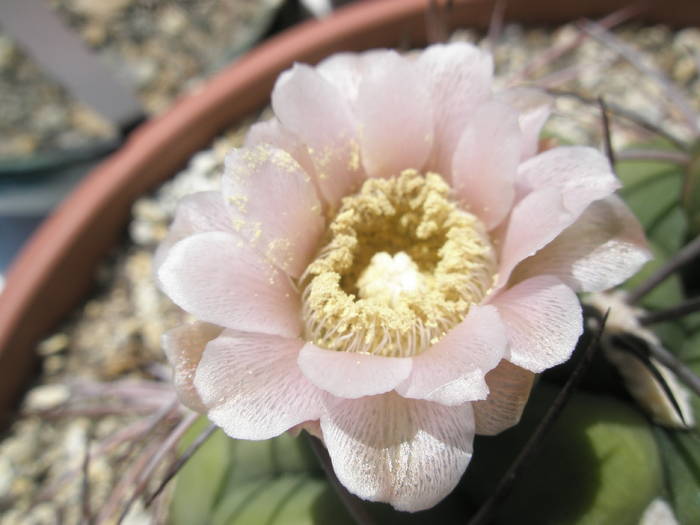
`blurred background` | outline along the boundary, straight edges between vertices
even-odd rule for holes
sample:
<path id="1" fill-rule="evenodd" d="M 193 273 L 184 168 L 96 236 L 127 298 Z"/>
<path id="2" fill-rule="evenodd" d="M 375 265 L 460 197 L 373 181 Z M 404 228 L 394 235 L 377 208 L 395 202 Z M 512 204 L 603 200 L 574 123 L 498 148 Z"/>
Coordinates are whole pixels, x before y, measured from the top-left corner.
<path id="1" fill-rule="evenodd" d="M 139 123 L 166 110 L 178 97 L 189 92 L 254 45 L 286 28 L 310 18 L 326 16 L 334 9 L 351 0 L 1 0 L 0 5 L 0 291 L 4 282 L 3 275 L 22 245 L 37 226 L 90 170 L 119 146 Z"/>

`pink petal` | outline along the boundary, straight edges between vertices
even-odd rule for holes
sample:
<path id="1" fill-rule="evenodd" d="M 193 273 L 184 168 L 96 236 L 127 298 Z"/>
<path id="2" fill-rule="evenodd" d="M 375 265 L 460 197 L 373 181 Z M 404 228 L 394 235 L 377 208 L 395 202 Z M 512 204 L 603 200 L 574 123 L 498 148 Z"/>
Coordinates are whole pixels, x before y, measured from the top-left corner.
<path id="1" fill-rule="evenodd" d="M 222 190 L 229 206 L 234 228 L 244 237 L 264 256 L 293 277 L 299 277 L 317 250 L 319 240 L 323 232 L 324 222 L 321 213 L 321 206 L 311 179 L 289 153 L 266 144 L 262 144 L 249 148 L 236 149 L 227 155 L 222 183 Z"/>
<path id="2" fill-rule="evenodd" d="M 519 168 L 517 186 L 521 198 L 511 213 L 502 247 L 498 287 L 508 281 L 512 269 L 523 259 L 536 253 L 577 220 L 590 203 L 610 195 L 621 185 L 610 169 L 607 159 L 594 149 L 583 147 L 562 147 L 546 151 L 524 162 Z"/>
<path id="3" fill-rule="evenodd" d="M 187 237 L 173 246 L 157 272 L 162 289 L 174 303 L 201 320 L 230 328 L 289 336 L 297 336 L 300 332 L 299 299 L 287 276 L 260 256 L 247 242 L 232 234 L 220 232 L 209 232 Z"/>
<path id="4" fill-rule="evenodd" d="M 387 357 L 372 355 L 322 349 L 308 342 L 299 353 L 298 365 L 307 378 L 318 387 L 338 397 L 347 398 L 355 398 L 387 392 L 393 389 L 408 376 L 411 370 L 412 358 Z"/>
<path id="5" fill-rule="evenodd" d="M 452 157 L 458 141 L 466 125 L 472 117 L 475 109 L 490 97 L 493 71 L 493 63 L 490 55 L 467 43 L 454 43 L 447 45 L 437 44 L 429 47 L 419 55 L 417 66 L 422 77 L 429 87 L 434 111 L 434 144 L 429 169 L 441 174 L 449 179 L 452 168 Z"/>
<path id="6" fill-rule="evenodd" d="M 208 344 L 203 354 L 195 376 L 194 383 L 208 412 L 208 417 L 233 438 L 261 440 L 276 436 L 296 425 L 320 418 L 323 393 L 312 385 L 303 375 L 296 364 L 298 352 L 304 343 L 299 339 L 291 339 L 269 335 L 226 330 L 222 335 Z"/>
<path id="7" fill-rule="evenodd" d="M 329 413 L 320 419 L 325 442 L 337 477 L 349 491 L 363 499 L 390 503 L 395 509 L 414 512 L 432 507 L 451 492 L 459 481 L 471 458 L 474 429 L 472 411 L 469 405 L 450 407 L 425 401 L 405 399 L 393 393 L 352 400 L 345 400 L 329 408 Z"/>
<path id="8" fill-rule="evenodd" d="M 522 140 L 517 113 L 511 107 L 499 102 L 490 101 L 477 108 L 465 128 L 458 142 L 454 153 L 452 167 L 452 183 L 458 197 L 467 204 L 467 208 L 481 219 L 489 230 L 494 228 L 505 218 L 512 206 L 515 193 L 514 185 L 522 148 L 521 144 Z"/>
<path id="9" fill-rule="evenodd" d="M 488 389 L 485 379 L 486 373 L 497 365 L 506 352 L 507 342 L 505 328 L 496 309 L 490 306 L 472 306 L 464 321 L 451 330 L 437 343 L 421 354 L 413 358 L 413 369 L 409 377 L 397 388 L 397 392 L 404 397 L 423 399 L 453 406 L 479 399 L 485 399 L 488 393 Z"/>
<path id="10" fill-rule="evenodd" d="M 374 52 L 363 59 L 363 74 L 359 84 L 354 109 L 357 120 L 359 141 L 362 154 L 362 162 L 368 176 L 387 177 L 398 175 L 402 170 L 410 168 L 420 170 L 424 166 L 433 144 L 433 116 L 430 97 L 423 79 L 413 64 L 393 50 Z"/>
<path id="11" fill-rule="evenodd" d="M 523 138 L 523 147 L 521 159 L 525 160 L 537 154 L 538 150 L 540 133 L 551 112 L 553 104 L 553 98 L 543 90 L 531 87 L 516 87 L 504 91 L 498 94 L 497 98 L 519 111 L 519 123 Z"/>
<path id="12" fill-rule="evenodd" d="M 315 420 L 311 421 L 308 421 L 294 426 L 287 431 L 294 437 L 298 437 L 304 430 L 309 434 L 323 441 L 323 437 L 321 429 L 319 420 Z"/>
<path id="13" fill-rule="evenodd" d="M 296 64 L 292 69 L 282 74 L 278 79 L 272 94 L 272 104 L 275 114 L 285 128 L 297 136 L 302 143 L 306 144 L 309 155 L 314 164 L 316 176 L 324 197 L 332 207 L 336 207 L 342 197 L 358 189 L 364 177 L 360 166 L 359 149 L 355 134 L 355 122 L 350 109 L 349 103 L 335 87 L 309 66 Z"/>
<path id="14" fill-rule="evenodd" d="M 474 413 L 477 435 L 495 435 L 517 424 L 520 420 L 524 408 L 528 400 L 535 376 L 532 372 L 522 369 L 504 360 L 486 376 L 486 379 L 490 392 L 488 399 L 472 403 Z"/>
<path id="15" fill-rule="evenodd" d="M 173 369 L 173 382 L 180 400 L 184 405 L 198 412 L 207 412 L 193 384 L 196 369 L 202 354 L 207 343 L 220 335 L 222 328 L 207 323 L 195 322 L 180 326 L 165 333 L 162 338 L 162 346 L 167 358 Z"/>
<path id="16" fill-rule="evenodd" d="M 538 274 L 555 275 L 574 290 L 589 292 L 604 290 L 620 284 L 637 272 L 651 257 L 642 228 L 639 222 L 622 200 L 614 195 L 592 203 L 574 224 L 570 226 L 539 252 L 520 263 L 513 274 L 514 280 L 520 281 Z"/>
<path id="17" fill-rule="evenodd" d="M 496 288 L 503 286 L 508 280 L 513 269 L 520 261 L 532 255 L 550 242 L 576 219 L 564 207 L 563 200 L 560 192 L 554 186 L 535 191 L 525 196 L 514 208 L 507 224 L 501 245 L 500 264 Z"/>
<path id="18" fill-rule="evenodd" d="M 191 193 L 180 200 L 177 206 L 174 219 L 165 238 L 158 247 L 154 256 L 153 268 L 157 270 L 172 246 L 180 240 L 193 234 L 214 231 L 233 232 L 232 221 L 221 192 L 216 191 Z"/>
<path id="19" fill-rule="evenodd" d="M 367 57 L 372 55 L 375 51 L 360 53 L 338 53 L 334 54 L 320 62 L 316 67 L 317 72 L 325 79 L 333 85 L 340 92 L 344 99 L 354 104 L 357 98 L 359 86 L 364 69 L 364 63 Z"/>
<path id="20" fill-rule="evenodd" d="M 618 189 L 621 185 L 611 169 L 607 158 L 597 150 L 589 147 L 572 146 L 554 148 L 529 159 L 519 166 L 517 181 L 520 190 L 531 191 L 552 187 L 558 188 L 562 195 L 565 209 L 576 217 L 586 209 L 591 202 L 608 196 Z"/>
<path id="21" fill-rule="evenodd" d="M 510 362 L 533 372 L 540 372 L 565 361 L 570 357 L 583 330 L 583 323 L 580 303 L 575 293 L 558 279 L 552 276 L 538 276 L 524 281 L 498 294 L 490 303 L 497 307 L 506 326 L 510 345 Z"/>
<path id="22" fill-rule="evenodd" d="M 317 184 L 314 165 L 306 147 L 295 135 L 281 125 L 278 119 L 274 117 L 266 121 L 260 122 L 253 125 L 248 132 L 244 142 L 244 146 L 249 147 L 257 146 L 261 144 L 267 144 L 287 152 L 297 161 L 304 171 L 312 177 Z"/>

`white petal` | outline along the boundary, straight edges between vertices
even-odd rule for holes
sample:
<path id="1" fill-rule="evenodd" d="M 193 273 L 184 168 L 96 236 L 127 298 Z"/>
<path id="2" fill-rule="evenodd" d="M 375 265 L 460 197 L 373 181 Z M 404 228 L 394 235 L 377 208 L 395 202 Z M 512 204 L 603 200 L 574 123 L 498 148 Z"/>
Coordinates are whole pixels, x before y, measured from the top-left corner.
<path id="1" fill-rule="evenodd" d="M 607 158 L 600 152 L 590 147 L 573 146 L 553 148 L 529 159 L 520 165 L 518 172 L 518 184 L 521 190 L 532 191 L 544 188 L 556 187 L 561 192 L 566 210 L 576 217 L 586 209 L 591 202 L 608 196 L 621 186 L 611 169 Z"/>
<path id="2" fill-rule="evenodd" d="M 509 219 L 503 244 L 498 286 L 505 284 L 515 266 L 525 258 L 531 256 L 544 247 L 574 222 L 592 202 L 610 195 L 621 185 L 612 172 L 606 158 L 595 149 L 583 147 L 561 147 L 544 152 L 522 163 L 518 171 L 516 204 Z"/>
<path id="3" fill-rule="evenodd" d="M 505 328 L 496 309 L 490 306 L 473 306 L 464 321 L 455 327 L 437 343 L 421 354 L 413 358 L 413 369 L 410 376 L 397 388 L 397 392 L 404 397 L 423 399 L 453 406 L 479 399 L 485 399 L 488 393 L 488 389 L 485 379 L 486 373 L 495 367 L 506 353 L 507 341 Z"/>
<path id="4" fill-rule="evenodd" d="M 214 231 L 233 232 L 233 223 L 222 194 L 216 190 L 191 194 L 184 197 L 178 203 L 173 221 L 164 240 L 159 245 L 154 256 L 153 268 L 157 271 L 172 246 L 181 239 L 194 234 Z"/>
<path id="5" fill-rule="evenodd" d="M 296 364 L 298 352 L 304 343 L 299 339 L 290 339 L 276 336 L 228 330 L 207 345 L 197 369 L 194 382 L 203 403 L 208 409 L 208 417 L 225 431 L 230 436 L 241 439 L 268 439 L 306 421 L 318 419 L 321 413 L 323 393 L 311 384 L 303 375 Z"/>
<path id="6" fill-rule="evenodd" d="M 318 387 L 338 397 L 347 398 L 355 398 L 387 392 L 393 389 L 409 375 L 412 364 L 412 359 L 380 356 L 322 349 L 308 342 L 300 351 L 298 363 L 300 368 L 307 378 Z"/>
<path id="7" fill-rule="evenodd" d="M 642 227 L 637 219 L 621 199 L 614 195 L 592 203 L 574 224 L 565 229 L 558 237 L 534 255 L 521 262 L 514 272 L 513 278 L 516 282 L 539 274 L 555 275 L 574 290 L 589 292 L 605 290 L 621 283 L 636 273 L 651 257 Z"/>
<path id="8" fill-rule="evenodd" d="M 162 340 L 162 346 L 167 358 L 173 369 L 173 382 L 180 400 L 186 406 L 198 412 L 205 412 L 206 410 L 193 384 L 195 372 L 206 344 L 221 334 L 222 328 L 208 323 L 196 322 L 174 328 L 163 335 Z"/>
<path id="9" fill-rule="evenodd" d="M 455 148 L 452 166 L 452 182 L 459 199 L 467 204 L 467 209 L 479 217 L 489 230 L 494 228 L 507 216 L 511 209 L 515 195 L 515 181 L 522 150 L 522 138 L 518 122 L 518 114 L 509 105 L 491 100 L 475 109 Z"/>
<path id="10" fill-rule="evenodd" d="M 433 114 L 428 90 L 414 65 L 396 51 L 375 51 L 363 57 L 363 72 L 354 106 L 363 166 L 369 176 L 388 177 L 398 175 L 402 170 L 410 168 L 420 170 L 424 166 L 433 144 Z"/>
<path id="11" fill-rule="evenodd" d="M 532 372 L 522 369 L 504 360 L 486 376 L 486 380 L 489 386 L 490 393 L 487 399 L 472 403 L 475 419 L 476 433 L 480 435 L 495 435 L 517 424 L 520 420 L 524 408 L 528 400 L 535 376 Z"/>
<path id="12" fill-rule="evenodd" d="M 235 149 L 226 156 L 224 175 L 222 179 L 222 192 L 229 206 L 235 230 L 248 240 L 257 251 L 293 277 L 299 277 L 318 248 L 318 243 L 324 227 L 320 204 L 310 177 L 289 153 L 266 144 L 261 144 L 253 147 Z"/>
<path id="13" fill-rule="evenodd" d="M 296 64 L 292 69 L 282 74 L 278 79 L 272 94 L 272 104 L 275 114 L 285 128 L 297 136 L 302 143 L 306 144 L 309 155 L 313 163 L 317 179 L 324 197 L 332 207 L 336 207 L 342 197 L 358 189 L 364 177 L 360 164 L 358 144 L 356 138 L 355 123 L 350 108 L 349 103 L 335 87 L 309 66 Z"/>
<path id="14" fill-rule="evenodd" d="M 464 128 L 472 117 L 475 109 L 490 97 L 493 68 L 492 57 L 475 46 L 465 43 L 454 43 L 447 45 L 437 44 L 429 47 L 421 53 L 417 61 L 417 67 L 421 75 L 429 87 L 434 111 L 434 144 L 429 169 L 441 174 L 449 180 L 451 174 L 453 153 Z"/>
<path id="15" fill-rule="evenodd" d="M 199 233 L 180 241 L 171 248 L 158 272 L 161 287 L 174 303 L 201 320 L 229 328 L 296 337 L 301 331 L 298 294 L 292 287 L 288 277 L 253 250 L 247 242 L 232 234 L 220 232 Z"/>
<path id="16" fill-rule="evenodd" d="M 583 323 L 580 303 L 575 293 L 558 279 L 552 276 L 538 276 L 521 282 L 497 295 L 490 303 L 497 307 L 507 329 L 510 346 L 509 362 L 533 372 L 540 372 L 566 361 L 570 357 L 583 330 Z"/>
<path id="17" fill-rule="evenodd" d="M 469 405 L 450 407 L 425 401 L 405 399 L 393 393 L 353 400 L 345 400 L 329 408 L 329 413 L 321 418 L 321 429 L 338 479 L 351 492 L 364 499 L 389 503 L 397 509 L 415 512 L 435 505 L 452 491 L 459 481 L 471 458 L 474 427 L 472 411 Z"/>
<path id="18" fill-rule="evenodd" d="M 532 255 L 549 243 L 576 219 L 564 206 L 563 199 L 559 190 L 553 187 L 548 187 L 528 194 L 516 204 L 505 226 L 505 232 L 501 246 L 500 264 L 496 289 L 507 283 L 512 271 L 519 262 Z"/>
<path id="19" fill-rule="evenodd" d="M 306 173 L 313 177 L 315 182 L 316 175 L 314 165 L 305 144 L 302 143 L 298 137 L 281 125 L 278 119 L 274 117 L 266 121 L 255 123 L 248 132 L 245 139 L 244 144 L 247 147 L 257 146 L 263 144 L 267 144 L 287 152 L 296 160 Z"/>
<path id="20" fill-rule="evenodd" d="M 343 98 L 352 104 L 356 101 L 358 93 L 358 89 L 363 73 L 364 69 L 363 65 L 367 56 L 371 56 L 372 52 L 357 54 L 359 53 L 335 53 L 317 64 L 316 70 L 342 94 Z"/>
<path id="21" fill-rule="evenodd" d="M 515 87 L 497 94 L 497 98 L 508 104 L 519 112 L 519 122 L 523 137 L 522 161 L 537 154 L 538 150 L 540 132 L 551 113 L 553 105 L 553 98 L 543 90 L 531 87 Z"/>

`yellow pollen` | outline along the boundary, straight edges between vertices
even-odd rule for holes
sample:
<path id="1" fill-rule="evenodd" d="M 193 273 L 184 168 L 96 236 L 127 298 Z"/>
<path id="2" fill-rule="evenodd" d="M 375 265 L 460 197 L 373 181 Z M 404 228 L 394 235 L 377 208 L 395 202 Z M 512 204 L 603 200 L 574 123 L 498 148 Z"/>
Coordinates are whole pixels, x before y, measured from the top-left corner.
<path id="1" fill-rule="evenodd" d="M 358 193 L 344 198 L 327 231 L 324 246 L 301 278 L 305 337 L 322 348 L 387 356 L 413 356 L 425 350 L 465 317 L 471 305 L 479 303 L 493 285 L 496 268 L 495 253 L 484 227 L 478 219 L 449 199 L 449 187 L 439 175 L 433 173 L 421 174 L 414 170 L 407 170 L 392 179 L 367 179 Z"/>

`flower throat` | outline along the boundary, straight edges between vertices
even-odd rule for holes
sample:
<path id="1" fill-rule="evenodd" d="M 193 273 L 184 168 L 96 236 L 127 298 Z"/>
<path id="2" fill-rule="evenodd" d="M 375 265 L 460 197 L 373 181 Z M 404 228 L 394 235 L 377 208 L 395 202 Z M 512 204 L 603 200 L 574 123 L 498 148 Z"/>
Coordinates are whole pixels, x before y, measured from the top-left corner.
<path id="1" fill-rule="evenodd" d="M 448 198 L 450 188 L 439 175 L 433 173 L 421 174 L 414 170 L 405 170 L 396 178 L 367 180 L 356 194 L 345 197 L 326 234 L 324 246 L 301 278 L 305 337 L 321 348 L 333 350 L 402 357 L 417 355 L 433 344 L 465 317 L 471 305 L 480 302 L 492 286 L 496 267 L 495 254 L 486 231 L 480 221 Z"/>

